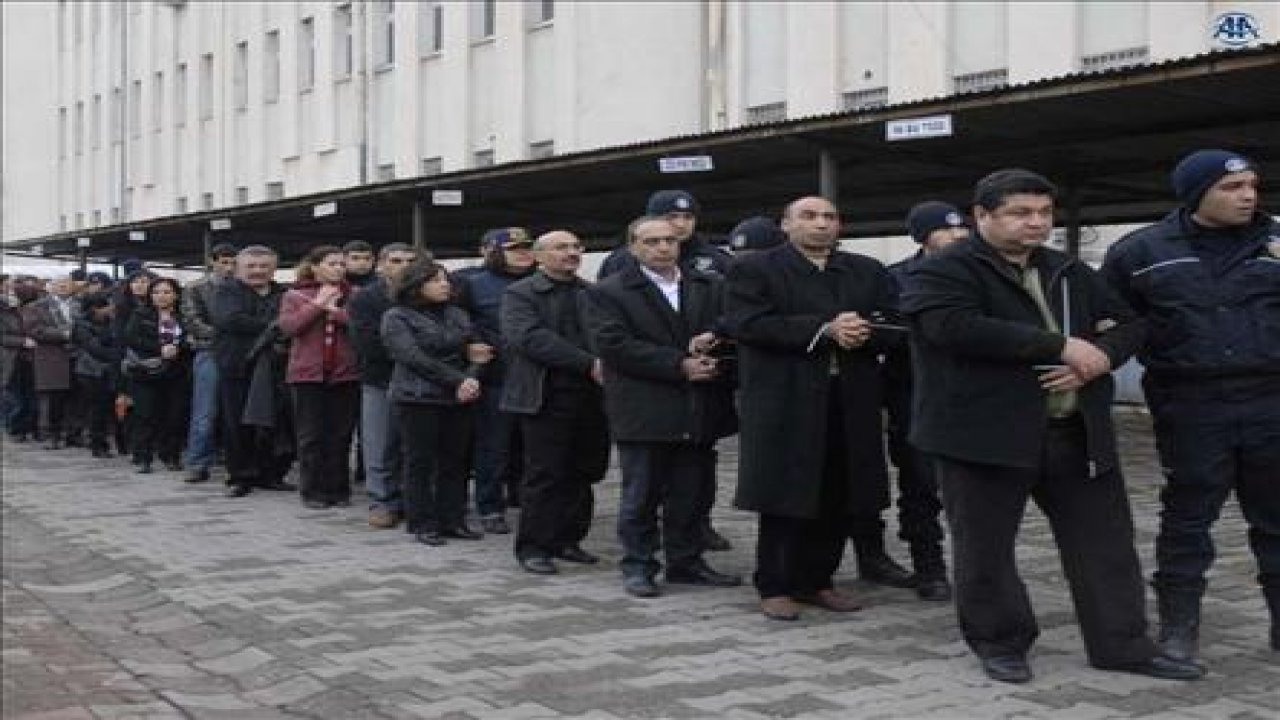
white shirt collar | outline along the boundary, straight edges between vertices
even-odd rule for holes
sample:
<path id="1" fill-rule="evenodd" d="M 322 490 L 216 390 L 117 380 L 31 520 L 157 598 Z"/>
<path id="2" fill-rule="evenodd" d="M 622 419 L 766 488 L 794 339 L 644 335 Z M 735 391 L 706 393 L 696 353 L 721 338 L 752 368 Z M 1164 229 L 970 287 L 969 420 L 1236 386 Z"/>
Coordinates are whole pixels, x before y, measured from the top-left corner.
<path id="1" fill-rule="evenodd" d="M 674 310 L 679 311 L 679 284 L 682 277 L 679 266 L 675 266 L 675 277 L 670 280 L 651 270 L 642 264 L 638 264 L 642 273 L 657 286 Z"/>

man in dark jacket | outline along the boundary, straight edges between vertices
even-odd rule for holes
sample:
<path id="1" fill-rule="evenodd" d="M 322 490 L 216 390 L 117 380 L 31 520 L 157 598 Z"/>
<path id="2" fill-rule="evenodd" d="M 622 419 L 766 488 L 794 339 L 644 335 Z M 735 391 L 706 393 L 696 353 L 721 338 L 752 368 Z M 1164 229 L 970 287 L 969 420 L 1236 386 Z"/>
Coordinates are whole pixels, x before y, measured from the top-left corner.
<path id="1" fill-rule="evenodd" d="M 1161 527 L 1156 543 L 1157 569 L 1154 578 L 1161 620 L 1160 639 L 1167 654 L 1189 659 L 1196 658 L 1201 598 L 1206 588 L 1205 575 L 1215 556 L 1210 529 L 1233 488 L 1249 527 L 1249 539 L 1271 618 L 1270 647 L 1280 652 L 1280 469 L 1280 274 L 1280 224 L 1258 208 L 1259 173 L 1251 160 L 1228 150 L 1201 150 L 1185 157 L 1173 171 L 1173 186 L 1182 204 L 1160 222 L 1130 234 L 1109 250 L 1101 272 L 1152 326 L 1138 357 L 1146 369 L 1143 384 L 1155 426 L 1157 445 L 1168 482 L 1162 492 Z"/>
<path id="2" fill-rule="evenodd" d="M 405 243 L 391 243 L 380 248 L 377 265 L 377 278 L 355 294 L 347 305 L 351 338 L 357 355 L 361 385 L 360 436 L 365 473 L 365 486 L 370 502 L 368 523 L 374 528 L 393 528 L 402 514 L 399 451 L 399 435 L 393 417 L 393 408 L 387 394 L 393 364 L 382 341 L 380 330 L 383 316 L 393 305 L 394 287 L 405 270 L 417 257 L 416 251 Z"/>
<path id="3" fill-rule="evenodd" d="M 32 352 L 36 391 L 39 399 L 39 416 L 40 432 L 49 440 L 49 449 L 57 449 L 71 443 L 72 428 L 76 425 L 73 415 L 77 406 L 72 380 L 72 368 L 75 353 L 71 340 L 74 319 L 79 313 L 78 302 L 72 293 L 72 281 L 67 275 L 51 280 L 49 294 L 23 308 L 23 316 L 28 335 L 38 343 Z"/>
<path id="4" fill-rule="evenodd" d="M 216 331 L 210 320 L 210 303 L 215 287 L 231 275 L 235 267 L 236 247 L 227 243 L 219 243 L 211 248 L 208 260 L 208 275 L 187 285 L 181 297 L 181 308 L 187 343 L 193 353 L 191 410 L 187 435 L 185 465 L 187 482 L 206 482 L 209 478 L 209 469 L 216 457 L 215 443 L 218 399 L 218 373 L 213 347 Z"/>
<path id="5" fill-rule="evenodd" d="M 652 217 L 660 217 L 668 221 L 674 229 L 679 243 L 678 264 L 682 272 L 693 272 L 723 279 L 734 257 L 713 244 L 705 237 L 696 233 L 699 204 L 694 196 L 687 191 L 670 189 L 655 192 L 647 199 L 645 215 Z M 731 550 L 730 542 L 713 528 L 710 521 L 710 513 L 714 504 L 716 492 L 715 461 L 710 464 L 712 473 L 703 479 L 702 490 L 703 496 L 700 502 L 702 519 L 700 532 L 706 549 L 716 551 Z M 601 280 L 626 268 L 636 266 L 636 260 L 630 250 L 630 237 L 625 244 L 611 253 L 601 265 L 597 278 Z"/>
<path id="6" fill-rule="evenodd" d="M 234 277 L 216 286 L 210 308 L 210 320 L 216 331 L 213 348 L 220 376 L 219 393 L 230 497 L 242 497 L 250 493 L 253 487 L 287 491 L 296 490 L 296 486 L 283 481 L 293 458 L 277 451 L 272 434 L 244 422 L 245 408 L 251 401 L 250 390 L 254 367 L 261 353 L 277 352 L 274 346 L 279 342 L 279 333 L 275 325 L 284 288 L 273 281 L 277 263 L 277 253 L 265 246 L 253 245 L 240 250 L 236 257 Z"/>
<path id="7" fill-rule="evenodd" d="M 600 386 L 603 381 L 603 365 L 589 348 L 581 297 L 589 285 L 577 275 L 584 246 L 572 233 L 560 230 L 538 237 L 533 248 L 540 269 L 533 275 L 510 285 L 503 296 L 500 316 L 501 338 L 509 359 L 500 410 L 519 417 L 527 462 L 520 491 L 521 511 L 514 551 L 523 569 L 535 574 L 557 573 L 553 558 L 592 565 L 599 560 L 579 545 L 589 532 L 594 506 L 592 485 L 602 480 L 608 466 L 609 438 Z"/>
<path id="8" fill-rule="evenodd" d="M 1165 679 L 1196 679 L 1204 674 L 1198 666 L 1161 655 L 1147 633 L 1142 582 L 1128 500 L 1120 470 L 1110 412 L 1114 386 L 1108 371 L 1124 362 L 1141 342 L 1144 326 L 1094 271 L 1068 255 L 1043 247 L 1053 227 L 1055 187 L 1043 177 L 1024 170 L 1001 170 L 982 179 L 976 186 L 973 210 L 979 234 L 927 259 L 914 271 L 902 305 L 911 322 L 916 388 L 911 442 L 934 457 L 952 535 L 958 617 L 964 637 L 991 679 L 1018 683 L 1032 678 L 1026 655 L 1039 631 L 1015 562 L 1015 540 L 1028 497 L 1034 499 L 1053 527 L 1090 664 L 1101 669 L 1127 671 Z"/>
<path id="9" fill-rule="evenodd" d="M 947 579 L 942 543 L 944 536 L 939 518 L 941 506 L 932 460 L 909 443 L 912 387 L 909 344 L 901 343 L 886 352 L 882 364 L 886 418 L 886 444 L 890 458 L 897 469 L 899 536 L 909 545 L 914 573 L 909 579 L 919 597 L 927 600 L 946 601 L 951 599 L 951 589 Z M 906 222 L 909 234 L 921 247 L 917 253 L 888 267 L 895 297 L 899 298 L 913 270 L 928 257 L 969 235 L 969 230 L 958 208 L 944 202 L 928 201 L 917 204 L 908 212 Z"/>
<path id="10" fill-rule="evenodd" d="M 354 288 L 362 288 L 374 282 L 378 277 L 375 271 L 375 259 L 373 247 L 367 242 L 362 240 L 354 240 L 342 246 L 346 271 L 345 276 L 348 283 Z"/>
<path id="11" fill-rule="evenodd" d="M 841 223 L 836 206 L 822 197 L 804 197 L 789 204 L 781 221 L 787 244 L 739 259 L 730 270 L 726 301 L 726 329 L 738 341 L 741 430 L 737 507 L 760 514 L 755 582 L 765 617 L 782 621 L 799 618 L 798 600 L 843 613 L 861 608 L 856 598 L 833 588 L 832 577 L 841 561 L 845 539 L 852 536 L 860 549 L 877 542 L 883 555 L 883 525 L 878 515 L 888 505 L 887 476 L 883 452 L 878 354 L 901 334 L 871 327 L 871 319 L 893 320 L 888 274 L 877 260 L 837 250 Z"/>
<path id="12" fill-rule="evenodd" d="M 735 431 L 731 386 L 723 380 L 723 369 L 711 354 L 719 340 L 712 331 L 720 314 L 720 280 L 696 271 L 683 271 L 678 265 L 679 240 L 672 224 L 661 218 L 643 217 L 629 225 L 630 251 L 638 262 L 587 290 L 590 337 L 604 365 L 606 413 L 619 454 L 623 485 L 618 530 L 624 554 L 621 564 L 626 592 L 637 597 L 653 597 L 661 594 L 653 580 L 662 565 L 653 557 L 661 544 L 667 561 L 666 582 L 729 586 L 740 584 L 740 578 L 713 570 L 703 559 L 701 503 L 706 474 L 714 472 L 714 441 Z M 661 533 L 656 520 L 660 507 L 664 521 Z"/>

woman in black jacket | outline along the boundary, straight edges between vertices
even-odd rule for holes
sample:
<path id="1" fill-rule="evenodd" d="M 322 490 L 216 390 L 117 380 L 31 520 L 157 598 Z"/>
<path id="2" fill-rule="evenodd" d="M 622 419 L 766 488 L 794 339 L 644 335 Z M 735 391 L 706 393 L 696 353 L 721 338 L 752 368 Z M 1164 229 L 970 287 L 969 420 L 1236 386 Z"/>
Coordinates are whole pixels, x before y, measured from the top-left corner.
<path id="1" fill-rule="evenodd" d="M 125 365 L 131 365 L 130 378 L 132 387 L 134 427 L 132 433 L 133 459 L 140 473 L 150 473 L 153 459 L 157 454 L 168 470 L 181 470 L 179 458 L 187 425 L 186 416 L 190 355 L 179 309 L 180 288 L 177 282 L 169 278 L 160 278 L 151 283 L 146 303 L 136 308 L 126 324 L 125 337 L 128 354 Z"/>
<path id="2" fill-rule="evenodd" d="M 81 301 L 81 316 L 75 319 L 72 334 L 72 341 L 78 351 L 74 364 L 75 379 L 86 411 L 92 455 L 96 458 L 112 458 L 107 441 L 115 432 L 114 402 L 123 350 L 112 334 L 112 297 L 106 292 L 88 294 Z"/>
<path id="3" fill-rule="evenodd" d="M 404 459 L 403 487 L 407 528 L 423 545 L 443 545 L 446 537 L 476 540 L 482 536 L 465 523 L 467 452 L 472 422 L 473 405 L 480 397 L 479 366 L 493 359 L 493 347 L 473 340 L 472 324 L 464 311 L 450 303 L 451 285 L 444 267 L 429 261 L 406 270 L 395 293 L 396 306 L 387 312 L 382 321 L 381 336 L 394 365 L 389 386 L 402 436 L 413 440 L 403 443 Z"/>

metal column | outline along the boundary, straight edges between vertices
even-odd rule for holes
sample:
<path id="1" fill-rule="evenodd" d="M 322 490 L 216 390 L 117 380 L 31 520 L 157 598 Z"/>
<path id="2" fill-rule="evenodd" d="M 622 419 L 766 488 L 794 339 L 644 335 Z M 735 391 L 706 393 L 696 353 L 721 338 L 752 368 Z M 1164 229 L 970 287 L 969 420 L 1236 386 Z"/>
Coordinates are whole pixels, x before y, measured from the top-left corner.
<path id="1" fill-rule="evenodd" d="M 819 194 L 838 206 L 839 202 L 839 170 L 837 161 L 828 149 L 820 149 L 819 154 L 819 166 L 818 170 L 819 180 Z"/>
<path id="2" fill-rule="evenodd" d="M 421 251 L 425 249 L 426 241 L 426 221 L 425 202 L 422 200 L 415 200 L 413 205 L 412 222 L 412 239 L 415 250 Z"/>

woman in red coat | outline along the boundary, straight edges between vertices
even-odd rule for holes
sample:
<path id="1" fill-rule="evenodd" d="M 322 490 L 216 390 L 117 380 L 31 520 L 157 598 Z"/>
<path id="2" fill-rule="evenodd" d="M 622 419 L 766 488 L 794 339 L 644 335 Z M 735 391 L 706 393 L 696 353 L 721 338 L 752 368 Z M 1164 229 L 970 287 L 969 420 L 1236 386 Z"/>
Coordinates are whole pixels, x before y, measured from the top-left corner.
<path id="1" fill-rule="evenodd" d="M 349 457 L 352 434 L 357 415 L 359 398 L 355 354 L 348 335 L 348 317 L 345 305 L 352 291 L 345 280 L 345 266 L 342 249 L 332 246 L 319 246 L 309 252 L 297 269 L 297 283 L 282 299 L 278 326 L 292 340 L 286 377 L 293 396 L 301 495 L 305 506 L 315 509 L 350 505 Z"/>

